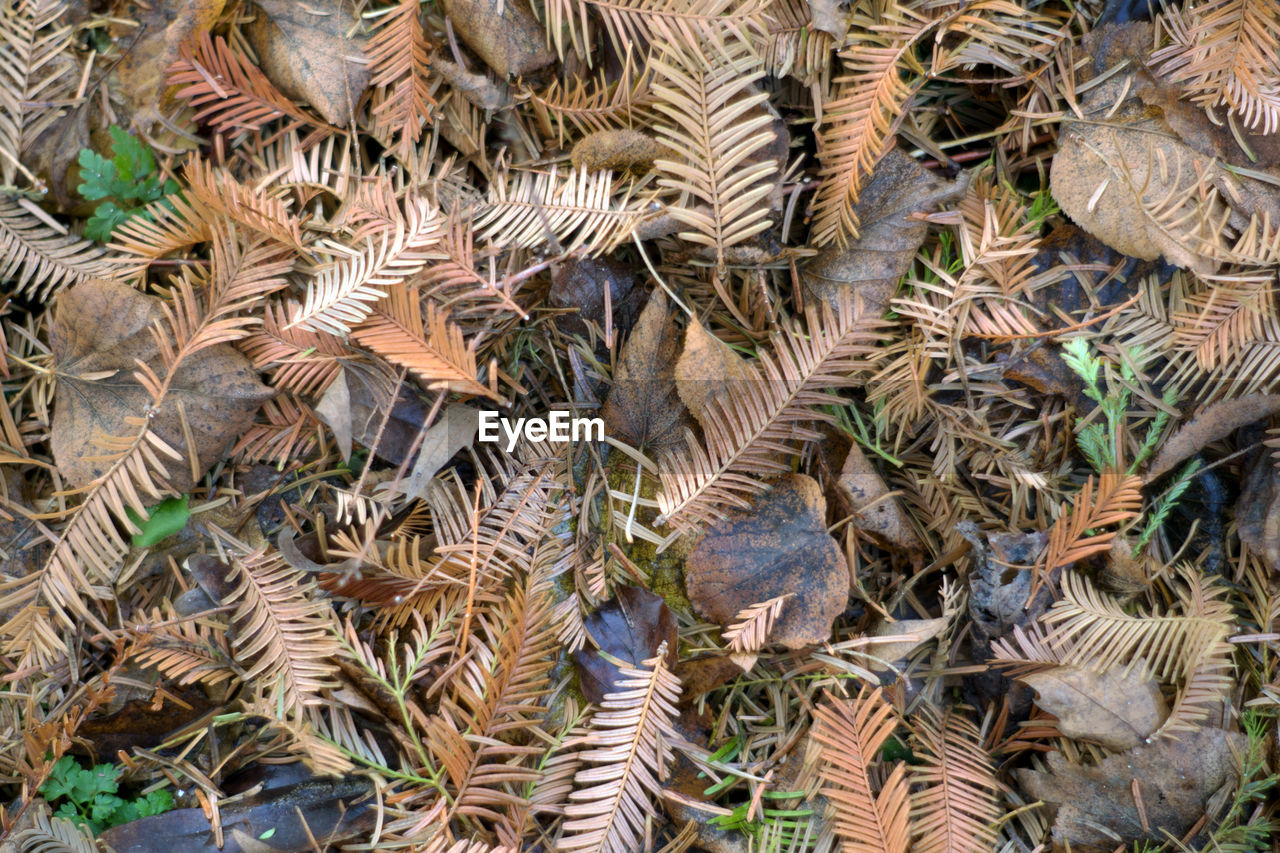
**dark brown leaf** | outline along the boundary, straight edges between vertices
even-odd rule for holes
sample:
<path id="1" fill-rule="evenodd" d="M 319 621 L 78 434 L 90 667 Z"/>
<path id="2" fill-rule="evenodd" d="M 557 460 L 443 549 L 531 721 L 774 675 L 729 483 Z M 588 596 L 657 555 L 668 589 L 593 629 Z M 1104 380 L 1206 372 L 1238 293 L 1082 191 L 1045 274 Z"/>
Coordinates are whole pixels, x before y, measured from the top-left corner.
<path id="1" fill-rule="evenodd" d="M 221 806 L 219 813 L 227 844 L 217 848 L 208 816 L 199 808 L 180 809 L 144 818 L 107 830 L 99 837 L 118 853 L 237 853 L 250 853 L 254 850 L 293 851 L 313 849 L 312 839 L 323 839 L 332 843 L 371 829 L 377 818 L 372 783 L 364 777 L 351 776 L 335 779 L 317 778 L 291 785 L 265 790 L 251 797 Z"/>
<path id="2" fill-rule="evenodd" d="M 845 609 L 850 579 L 843 552 L 825 530 L 826 502 L 816 481 L 804 475 L 794 474 L 782 478 L 771 490 L 756 498 L 750 508 L 732 515 L 707 533 L 694 549 L 685 565 L 689 596 L 699 614 L 726 627 L 742 609 L 791 592 L 770 634 L 770 640 L 794 649 L 826 640 L 836 617 Z"/>
<path id="3" fill-rule="evenodd" d="M 666 296 L 661 290 L 654 290 L 630 336 L 623 345 L 612 389 L 603 410 L 603 416 L 610 430 L 634 445 L 653 453 L 682 444 L 688 419 L 686 410 L 677 393 L 674 376 L 679 333 L 669 312 Z"/>
<path id="4" fill-rule="evenodd" d="M 60 296 L 49 334 L 57 378 L 57 395 L 52 431 L 53 455 L 64 478 L 77 487 L 85 486 L 110 468 L 99 440 L 102 436 L 123 437 L 138 432 L 125 419 L 147 416 L 153 398 L 134 378 L 138 360 L 163 373 L 151 326 L 164 317 L 160 300 L 117 282 L 90 279 Z M 250 425 L 259 406 L 274 393 L 260 382 L 248 360 L 227 343 L 200 350 L 182 362 L 162 406 L 151 417 L 151 432 L 181 453 L 188 452 L 182 421 L 184 412 L 194 440 L 194 452 L 202 473 L 221 458 L 226 445 Z M 170 486 L 184 492 L 194 485 L 189 463 L 170 463 Z"/>
<path id="5" fill-rule="evenodd" d="M 638 270 L 628 265 L 606 257 L 601 258 L 573 257 L 553 266 L 551 287 L 547 301 L 556 308 L 573 308 L 577 310 L 556 315 L 556 325 L 566 334 L 587 336 L 589 322 L 604 332 L 607 323 L 612 323 L 617 333 L 627 334 L 634 326 L 644 300 L 643 288 L 637 286 Z M 609 290 L 610 317 L 605 316 L 605 287 Z"/>
<path id="6" fill-rule="evenodd" d="M 584 619 L 587 633 L 595 648 L 578 649 L 574 655 L 583 694 L 590 702 L 599 703 L 605 695 L 616 690 L 615 684 L 622 676 L 617 665 L 609 657 L 622 661 L 626 666 L 635 666 L 654 657 L 662 643 L 667 643 L 668 666 L 675 667 L 677 658 L 677 627 L 675 618 L 661 597 L 638 587 L 626 586 L 618 589 L 615 597 Z"/>
<path id="7" fill-rule="evenodd" d="M 1210 443 L 1225 437 L 1235 430 L 1280 411 L 1280 395 L 1255 394 L 1246 397 L 1222 401 L 1208 406 L 1180 428 L 1172 437 L 1165 441 L 1145 472 L 1143 479 L 1145 483 L 1152 483 Z"/>

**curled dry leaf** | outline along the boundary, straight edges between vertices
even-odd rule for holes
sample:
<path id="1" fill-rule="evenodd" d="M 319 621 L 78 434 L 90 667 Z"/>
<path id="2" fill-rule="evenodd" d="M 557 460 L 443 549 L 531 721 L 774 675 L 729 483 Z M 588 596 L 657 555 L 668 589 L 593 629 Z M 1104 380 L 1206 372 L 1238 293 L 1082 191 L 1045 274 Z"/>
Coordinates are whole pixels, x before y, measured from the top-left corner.
<path id="1" fill-rule="evenodd" d="M 1237 429 L 1280 412 L 1280 395 L 1267 395 L 1257 394 L 1212 404 L 1195 416 L 1162 445 L 1143 477 L 1144 483 L 1152 483 L 1201 450 L 1210 443 L 1225 437 Z"/>
<path id="2" fill-rule="evenodd" d="M 575 168 L 585 168 L 589 171 L 606 169 L 614 171 L 642 175 L 651 170 L 657 157 L 672 157 L 671 151 L 651 136 L 631 129 L 608 129 L 594 132 L 585 136 L 575 144 L 571 152 L 571 162 Z"/>
<path id="3" fill-rule="evenodd" d="M 683 350 L 675 367 L 676 386 L 680 397 L 697 420 L 702 424 L 707 404 L 710 399 L 722 396 L 729 383 L 761 380 L 749 364 L 731 348 L 706 330 L 697 320 L 693 318 L 687 327 Z"/>
<path id="4" fill-rule="evenodd" d="M 603 410 L 603 416 L 611 432 L 636 446 L 649 451 L 659 451 L 682 444 L 688 419 L 685 407 L 678 396 L 674 376 L 679 334 L 669 311 L 666 295 L 655 289 L 622 349 L 612 388 Z"/>
<path id="5" fill-rule="evenodd" d="M 1074 666 L 1061 666 L 1042 672 L 1033 673 L 1018 678 L 1037 692 L 1036 704 L 1058 718 L 1058 730 L 1065 736 L 1093 741 L 1113 750 L 1127 749 L 1139 745 L 1163 723 L 1169 712 L 1157 680 L 1141 666 L 1118 667 L 1102 672 Z"/>
<path id="6" fill-rule="evenodd" d="M 544 29 L 525 0 L 444 0 L 443 9 L 462 41 L 503 79 L 524 75 L 550 65 L 555 55 L 549 50 Z"/>
<path id="7" fill-rule="evenodd" d="M 668 667 L 673 668 L 677 660 L 677 627 L 675 617 L 660 596 L 638 587 L 626 586 L 618 589 L 615 598 L 604 604 L 584 620 L 587 633 L 595 647 L 579 649 L 573 654 L 583 694 L 592 703 L 600 703 L 607 694 L 615 691 L 622 676 L 617 661 L 633 668 L 654 657 L 665 642 Z"/>
<path id="8" fill-rule="evenodd" d="M 371 79 L 363 48 L 362 21 L 354 14 L 356 6 L 343 0 L 314 0 L 304 3 L 287 0 L 256 0 L 263 12 L 248 31 L 263 70 L 280 91 L 296 99 L 306 101 L 329 122 L 340 127 L 350 125 L 354 118 L 355 108 Z"/>
<path id="9" fill-rule="evenodd" d="M 1029 796 L 1059 807 L 1051 834 L 1057 850 L 1069 848 L 1080 853 L 1110 853 L 1118 846 L 1129 847 L 1132 841 L 1149 840 L 1163 843 L 1171 835 L 1196 849 L 1205 832 L 1187 840 L 1185 836 L 1205 814 L 1212 797 L 1225 786 L 1234 786 L 1240 775 L 1239 756 L 1246 754 L 1245 736 L 1207 727 L 1174 740 L 1164 739 L 1111 756 L 1095 766 L 1084 767 L 1070 763 L 1060 752 L 1047 755 L 1048 772 L 1020 769 L 1014 773 Z M 1142 808 L 1135 800 L 1135 784 Z"/>
<path id="10" fill-rule="evenodd" d="M 106 472 L 112 464 L 100 439 L 135 435 L 139 429 L 128 420 L 150 410 L 152 396 L 134 377 L 139 361 L 161 375 L 164 371 L 152 328 L 165 320 L 161 300 L 116 282 L 92 279 L 61 294 L 50 330 L 50 347 L 54 358 L 57 392 L 51 442 L 58 468 L 68 483 L 81 488 Z M 200 476 L 220 458 L 228 443 L 249 427 L 259 406 L 273 396 L 246 359 L 229 344 L 219 344 L 201 350 L 182 360 L 163 403 L 150 419 L 151 432 L 186 457 L 194 453 Z M 180 462 L 169 460 L 169 485 L 179 492 L 191 489 L 196 479 L 186 458 Z M 188 446 L 186 435 L 191 435 L 193 446 Z"/>
<path id="11" fill-rule="evenodd" d="M 804 475 L 794 474 L 784 477 L 771 490 L 756 498 L 748 509 L 735 513 L 709 531 L 693 550 L 685 566 L 690 600 L 701 615 L 724 626 L 729 626 L 743 609 L 791 592 L 770 634 L 770 641 L 794 649 L 824 641 L 830 634 L 832 622 L 843 611 L 848 597 L 849 575 L 843 552 L 825 530 L 826 502 L 816 481 Z"/>
<path id="12" fill-rule="evenodd" d="M 859 237 L 846 248 L 829 247 L 822 250 L 801 269 L 801 277 L 810 296 L 826 300 L 835 310 L 841 298 L 850 298 L 857 317 L 879 317 L 884 313 L 897 289 L 899 280 L 909 270 L 913 258 L 928 234 L 928 223 L 912 215 L 927 212 L 964 194 L 968 180 L 951 182 L 922 167 L 913 159 L 897 149 L 891 149 L 877 165 L 867 186 L 861 190 L 855 209 L 858 220 Z"/>

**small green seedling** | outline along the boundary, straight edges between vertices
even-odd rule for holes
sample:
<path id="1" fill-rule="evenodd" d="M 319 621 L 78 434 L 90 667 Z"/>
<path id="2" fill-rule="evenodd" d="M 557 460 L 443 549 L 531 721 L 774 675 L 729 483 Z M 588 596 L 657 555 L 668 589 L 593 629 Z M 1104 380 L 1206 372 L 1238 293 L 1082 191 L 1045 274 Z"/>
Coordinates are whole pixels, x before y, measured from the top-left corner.
<path id="1" fill-rule="evenodd" d="M 131 509 L 126 507 L 126 515 L 141 529 L 140 533 L 132 535 L 132 546 L 140 548 L 149 547 L 182 530 L 191 516 L 188 504 L 188 497 L 168 498 L 156 506 L 150 509 L 148 518 L 144 520 Z"/>
<path id="2" fill-rule="evenodd" d="M 179 190 L 179 184 L 168 178 L 162 184 L 153 154 L 133 136 L 114 124 L 110 129 L 113 156 L 109 159 L 90 149 L 82 149 L 78 158 L 82 181 L 77 190 L 88 200 L 104 200 L 86 223 L 85 237 L 106 242 L 116 227 L 132 216 L 141 215 L 146 205 Z"/>
<path id="3" fill-rule="evenodd" d="M 66 818 L 86 828 L 96 835 L 107 828 L 171 810 L 174 806 L 172 795 L 166 790 L 153 791 L 135 800 L 126 800 L 118 796 L 118 781 L 123 769 L 111 764 L 99 764 L 90 769 L 82 768 L 74 757 L 64 756 L 55 763 L 49 778 L 39 789 L 41 794 L 50 805 L 57 804 L 54 816 Z"/>

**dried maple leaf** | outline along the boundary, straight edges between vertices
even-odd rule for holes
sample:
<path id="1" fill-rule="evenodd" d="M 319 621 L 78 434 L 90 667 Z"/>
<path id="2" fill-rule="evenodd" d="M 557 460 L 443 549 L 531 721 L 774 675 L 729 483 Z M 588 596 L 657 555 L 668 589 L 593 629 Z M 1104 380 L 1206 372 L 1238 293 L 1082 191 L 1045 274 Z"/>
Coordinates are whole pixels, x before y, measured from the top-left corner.
<path id="1" fill-rule="evenodd" d="M 849 578 L 844 554 L 825 530 L 826 503 L 816 480 L 795 473 L 784 478 L 745 510 L 736 513 L 710 530 L 692 551 L 685 566 L 689 596 L 699 614 L 726 627 L 732 623 L 743 608 L 792 592 L 770 634 L 770 640 L 793 649 L 827 640 L 833 620 L 843 611 L 848 596 Z"/>
<path id="2" fill-rule="evenodd" d="M 1051 834 L 1057 850 L 1066 846 L 1079 853 L 1106 853 L 1137 840 L 1167 841 L 1166 834 L 1197 847 L 1196 840 L 1184 837 L 1205 813 L 1211 799 L 1223 786 L 1233 786 L 1240 774 L 1239 756 L 1246 754 L 1245 736 L 1216 729 L 1202 729 L 1175 741 L 1166 739 L 1111 756 L 1095 766 L 1083 767 L 1072 764 L 1059 752 L 1047 756 L 1048 772 L 1021 769 L 1013 772 L 1029 796 L 1059 806 Z"/>
<path id="3" fill-rule="evenodd" d="M 134 378 L 140 362 L 158 371 L 161 359 L 152 328 L 165 317 L 161 301 L 120 283 L 93 279 L 66 291 L 59 299 L 49 335 L 57 379 L 56 404 L 50 439 L 59 471 L 72 486 L 84 487 L 109 469 L 100 440 L 105 436 L 116 437 L 137 432 L 126 419 L 150 415 L 152 433 L 183 454 L 194 453 L 200 475 L 218 460 L 229 442 L 250 426 L 257 408 L 274 393 L 261 383 L 248 361 L 227 343 L 207 347 L 186 358 L 179 367 L 161 408 L 151 413 L 152 395 Z M 170 464 L 169 486 L 179 491 L 188 491 L 197 479 L 189 464 Z"/>

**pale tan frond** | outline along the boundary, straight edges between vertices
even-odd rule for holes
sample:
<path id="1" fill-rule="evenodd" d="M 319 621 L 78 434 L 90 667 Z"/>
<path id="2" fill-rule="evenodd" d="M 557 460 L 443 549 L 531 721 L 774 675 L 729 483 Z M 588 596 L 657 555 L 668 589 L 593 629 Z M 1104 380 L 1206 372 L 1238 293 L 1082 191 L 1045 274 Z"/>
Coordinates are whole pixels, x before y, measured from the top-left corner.
<path id="1" fill-rule="evenodd" d="M 750 669 L 754 664 L 757 654 L 767 642 L 769 634 L 779 616 L 786 601 L 795 594 L 787 593 L 742 609 L 735 617 L 736 621 L 722 632 L 722 640 L 728 644 L 733 659 L 746 669 Z"/>
<path id="2" fill-rule="evenodd" d="M 1174 345 L 1178 350 L 1194 352 L 1197 363 L 1207 371 L 1236 357 L 1242 349 L 1262 336 L 1264 316 L 1270 311 L 1272 275 L 1255 273 L 1246 274 L 1203 276 L 1199 289 L 1187 296 L 1184 310 L 1173 313 Z"/>
<path id="3" fill-rule="evenodd" d="M 337 669 L 334 659 L 341 653 L 338 623 L 327 600 L 316 594 L 316 583 L 286 563 L 280 554 L 263 548 L 252 549 L 218 531 L 216 537 L 229 551 L 228 583 L 233 585 L 222 604 L 237 606 L 230 618 L 236 630 L 232 645 L 237 661 L 246 667 L 245 682 L 261 685 L 268 696 L 277 697 L 288 713 L 301 715 L 306 706 L 323 702 L 322 690 L 332 686 Z"/>
<path id="4" fill-rule="evenodd" d="M 557 849 L 563 851 L 588 851 L 592 853 L 628 853 L 640 849 L 640 839 L 644 837 L 646 814 L 655 807 L 650 803 L 660 795 L 660 782 L 665 774 L 669 753 L 667 743 L 677 737 L 672 727 L 681 688 L 679 681 L 666 667 L 664 642 L 655 657 L 645 661 L 641 667 L 621 666 L 615 692 L 608 693 L 590 721 L 591 734 L 578 758 L 589 765 L 575 774 L 575 789 L 564 809 L 566 818 Z"/>
<path id="5" fill-rule="evenodd" d="M 943 19 L 934 40 L 933 70 L 937 75 L 950 74 L 977 66 L 991 66 L 1007 74 L 1005 85 L 1023 81 L 1052 62 L 1054 52 L 1073 35 L 1068 28 L 1070 15 L 1062 11 L 1028 8 L 1003 0 L 949 0 L 944 3 L 930 3 L 930 11 Z M 985 83 L 991 79 L 990 71 L 985 69 L 979 75 Z"/>
<path id="6" fill-rule="evenodd" d="M 172 194 L 146 206 L 142 212 L 127 219 L 113 230 L 110 247 L 124 254 L 118 261 L 118 277 L 133 278 L 143 275 L 152 261 L 211 240 L 216 215 L 198 200 L 185 198 L 182 194 Z"/>
<path id="7" fill-rule="evenodd" d="M 269 122 L 285 118 L 289 127 L 303 124 L 318 128 L 339 131 L 297 106 L 280 92 L 257 67 L 219 36 L 211 36 L 207 28 L 199 36 L 183 43 L 179 49 L 180 59 L 166 70 L 168 85 L 180 87 L 175 94 L 197 110 L 193 120 L 210 125 L 217 131 L 235 133 L 247 130 L 259 130 Z"/>
<path id="8" fill-rule="evenodd" d="M 448 319 L 448 314 L 432 302 L 427 302 L 425 319 L 418 288 L 400 284 L 389 289 L 387 298 L 376 304 L 368 318 L 352 330 L 351 338 L 393 363 L 407 368 L 431 388 L 447 388 L 453 392 L 497 398 L 496 394 L 478 380 L 474 340 L 466 343 L 460 329 Z"/>
<path id="9" fill-rule="evenodd" d="M 321 435 L 325 428 L 312 409 L 293 394 L 285 392 L 266 402 L 260 410 L 260 421 L 250 426 L 240 438 L 230 452 L 233 457 L 246 461 L 270 463 L 282 468 L 292 461 L 306 457 L 321 441 Z"/>
<path id="10" fill-rule="evenodd" d="M 979 729 L 957 709 L 949 708 L 940 712 L 930 706 L 911 717 L 913 752 L 919 762 L 911 764 L 910 775 L 913 788 L 910 819 L 914 841 L 912 850 L 921 853 L 985 853 L 998 847 L 998 821 L 1002 814 L 1000 794 L 1001 788 L 992 759 L 986 750 Z"/>
<path id="11" fill-rule="evenodd" d="M 855 15 L 847 46 L 839 52 L 844 74 L 835 81 L 835 96 L 825 103 L 822 121 L 817 133 L 820 184 L 811 205 L 812 223 L 811 241 L 816 245 L 845 245 L 858 234 L 854 208 L 862 187 L 881 157 L 893 146 L 896 128 L 906 114 L 908 103 L 924 81 L 923 70 L 912 56 L 916 42 L 935 22 L 910 10 L 895 6 L 881 21 Z"/>
<path id="12" fill-rule="evenodd" d="M 833 35 L 812 26 L 810 5 L 804 0 L 774 0 L 764 11 L 767 35 L 761 47 L 766 72 L 774 77 L 793 76 L 805 86 L 816 86 L 823 90 L 829 89 L 833 55 L 836 45 Z"/>
<path id="13" fill-rule="evenodd" d="M 36 666 L 48 668 L 66 654 L 65 638 L 86 625 L 108 637 L 113 634 L 86 600 L 101 602 L 111 599 L 111 585 L 130 548 L 128 536 L 139 529 L 126 510 L 131 510 L 140 518 L 148 517 L 144 498 L 157 502 L 172 492 L 165 485 L 167 466 L 184 458 L 152 433 L 147 418 L 133 418 L 129 425 L 139 430 L 132 439 L 99 438 L 106 456 L 113 459 L 107 471 L 84 490 L 81 503 L 69 512 L 69 517 L 41 570 L 0 585 L 0 608 L 18 611 L 1 629 L 5 651 L 19 659 L 21 667 Z"/>
<path id="14" fill-rule="evenodd" d="M 139 665 L 155 668 L 167 679 L 178 684 L 199 683 L 214 686 L 243 676 L 243 671 L 234 661 L 227 638 L 225 625 L 181 617 L 156 609 L 144 620 L 135 619 L 128 632 L 133 636 L 132 657 Z"/>
<path id="15" fill-rule="evenodd" d="M 1280 129 L 1280 7 L 1270 0 L 1209 0 L 1181 10 L 1172 7 L 1156 19 L 1172 43 L 1155 52 L 1151 59 L 1158 73 L 1170 80 L 1181 84 L 1192 101 L 1210 110 L 1220 106 L 1239 117 L 1245 126 L 1270 135 Z"/>
<path id="16" fill-rule="evenodd" d="M 30 827 L 13 833 L 13 850 L 23 853 L 98 853 L 99 848 L 88 828 L 64 817 L 49 817 L 47 806 L 40 802 L 31 806 L 33 810 Z"/>
<path id="17" fill-rule="evenodd" d="M 304 257 L 310 254 L 303 240 L 300 220 L 290 212 L 287 205 L 278 198 L 240 184 L 227 169 L 217 167 L 200 158 L 194 158 L 186 164 L 184 171 L 189 190 L 209 211 L 223 215 L 244 226 L 293 248 Z"/>
<path id="18" fill-rule="evenodd" d="M 765 31 L 763 13 L 767 0 L 581 0 L 581 5 L 599 13 L 606 33 L 620 56 L 630 49 L 671 45 L 702 52 L 711 57 L 731 41 L 753 45 L 763 38 Z"/>
<path id="19" fill-rule="evenodd" d="M 610 172 L 589 173 L 584 170 L 563 171 L 554 166 L 549 172 L 518 170 L 494 177 L 488 198 L 476 209 L 474 229 L 478 239 L 504 248 L 533 248 L 557 243 L 564 254 L 580 250 L 598 256 L 627 240 L 645 213 L 645 200 L 631 197 L 630 183 L 616 185 Z"/>
<path id="20" fill-rule="evenodd" d="M 78 64 L 70 50 L 75 28 L 58 22 L 68 6 L 63 0 L 7 0 L 0 7 L 0 147 L 7 155 L 0 158 L 0 183 L 13 187 L 19 171 L 18 157 L 30 152 L 36 139 L 62 115 L 74 97 L 79 76 Z"/>
<path id="21" fill-rule="evenodd" d="M 392 233 L 383 233 L 377 241 L 369 240 L 364 249 L 350 250 L 324 267 L 308 285 L 305 302 L 292 316 L 288 328 L 296 326 L 343 336 L 349 333 L 349 327 L 363 321 L 370 313 L 372 304 L 386 297 L 388 287 L 416 274 L 432 261 L 441 257 L 438 247 L 442 237 L 443 221 L 438 209 L 420 197 L 405 200 L 405 215 Z"/>
<path id="22" fill-rule="evenodd" d="M 1224 696 L 1234 682 L 1231 644 L 1226 641 L 1236 623 L 1230 602 L 1224 600 L 1228 589 L 1194 567 L 1182 566 L 1178 573 L 1176 609 L 1157 612 L 1128 612 L 1120 602 L 1099 592 L 1084 576 L 1074 572 L 1063 574 L 1063 597 L 1041 618 L 1052 630 L 1047 641 L 1061 653 L 1063 663 L 1103 671 L 1145 660 L 1159 679 L 1181 685 L 1173 711 L 1156 735 L 1194 728 Z"/>
<path id="23" fill-rule="evenodd" d="M 720 280 L 726 265 L 725 251 L 770 228 L 768 198 L 773 185 L 766 180 L 778 170 L 772 156 L 759 156 L 774 140 L 771 115 L 762 107 L 768 96 L 754 86 L 765 74 L 760 60 L 746 43 L 726 41 L 719 52 L 707 58 L 673 41 L 658 44 L 649 64 L 653 71 L 654 110 L 662 116 L 655 128 L 662 142 L 683 160 L 660 158 L 654 162 L 659 185 L 680 195 L 680 201 L 667 207 L 667 212 L 686 229 L 679 237 L 712 250 Z M 722 291 L 721 296 L 728 306 L 737 301 Z"/>
<path id="24" fill-rule="evenodd" d="M 562 545 L 549 527 L 535 545 L 529 574 L 501 602 L 481 613 L 478 630 L 470 635 L 470 651 L 441 708 L 456 726 L 469 733 L 465 765 L 454 779 L 455 795 L 445 820 L 461 814 L 498 822 L 524 807 L 523 789 L 541 778 L 535 762 L 546 750 L 539 745 L 546 712 L 542 698 L 552 689 L 548 674 L 555 661 L 556 637 L 550 588 Z"/>
<path id="25" fill-rule="evenodd" d="M 364 50 L 370 65 L 371 83 L 377 90 L 376 104 L 372 110 L 372 132 L 381 139 L 387 141 L 392 152 L 406 161 L 412 157 L 414 147 L 421 137 L 424 122 L 430 122 L 435 102 L 431 95 L 428 79 L 430 59 L 429 46 L 422 23 L 419 0 L 400 0 L 377 19 L 374 30 Z"/>
<path id="26" fill-rule="evenodd" d="M 341 372 L 343 360 L 355 357 L 356 353 L 341 338 L 323 331 L 314 331 L 298 326 L 290 326 L 288 318 L 295 315 L 300 308 L 296 303 L 286 302 L 268 305 L 263 313 L 261 326 L 237 344 L 258 370 L 271 369 L 271 384 L 302 396 L 321 394 Z"/>
<path id="27" fill-rule="evenodd" d="M 855 322 L 847 303 L 835 318 L 823 302 L 820 313 L 810 310 L 805 328 L 776 333 L 771 337 L 772 353 L 763 351 L 752 379 L 728 384 L 725 394 L 712 399 L 703 418 L 705 446 L 687 434 L 685 448 L 664 454 L 658 462 L 662 487 L 658 497 L 662 522 L 687 532 L 722 518 L 728 510 L 747 506 L 750 497 L 766 490 L 769 484 L 755 477 L 780 475 L 790 470 L 789 456 L 799 450 L 800 442 L 818 437 L 810 423 L 827 417 L 818 407 L 840 400 L 830 391 L 849 384 L 852 373 L 866 366 L 866 359 L 873 354 L 879 337 L 871 326 Z"/>
<path id="28" fill-rule="evenodd" d="M 815 708 L 812 736 L 821 747 L 819 772 L 824 785 L 822 789 L 835 811 L 835 829 L 842 853 L 906 853 L 910 842 L 909 814 L 911 801 L 904 765 L 898 764 L 885 778 L 878 795 L 873 791 L 871 769 L 883 745 L 891 737 L 899 722 L 896 713 L 879 688 L 872 690 L 865 687 L 855 700 L 838 700 L 828 694 L 826 700 Z"/>
<path id="29" fill-rule="evenodd" d="M 560 147 L 566 147 L 570 138 L 600 131 L 629 128 L 645 121 L 651 114 L 653 98 L 649 90 L 649 72 L 647 68 L 637 72 L 634 51 L 629 51 L 617 76 L 606 79 L 603 74 L 595 82 L 576 78 L 571 86 L 557 79 L 542 93 L 526 88 L 520 95 L 530 107 L 543 135 L 555 139 Z"/>
<path id="30" fill-rule="evenodd" d="M 55 230 L 44 217 L 36 216 L 18 200 L 0 196 L 0 279 L 11 280 L 16 291 L 37 300 L 46 300 L 57 291 L 90 278 L 112 278 L 118 274 L 118 269 L 104 250 L 89 241 Z"/>
<path id="31" fill-rule="evenodd" d="M 513 300 L 518 285 L 505 285 L 499 280 L 494 260 L 490 257 L 487 270 L 476 264 L 473 224 L 469 217 L 451 213 L 446 225 L 440 248 L 446 259 L 430 264 L 413 282 L 422 287 L 423 292 L 448 311 L 458 321 L 473 318 L 488 322 L 496 311 L 504 309 L 523 317 L 526 312 Z"/>

